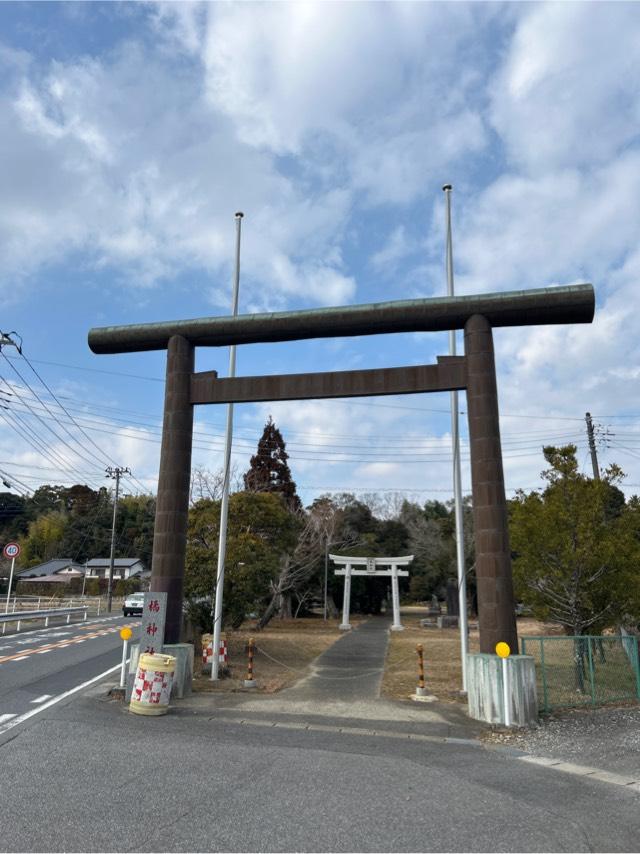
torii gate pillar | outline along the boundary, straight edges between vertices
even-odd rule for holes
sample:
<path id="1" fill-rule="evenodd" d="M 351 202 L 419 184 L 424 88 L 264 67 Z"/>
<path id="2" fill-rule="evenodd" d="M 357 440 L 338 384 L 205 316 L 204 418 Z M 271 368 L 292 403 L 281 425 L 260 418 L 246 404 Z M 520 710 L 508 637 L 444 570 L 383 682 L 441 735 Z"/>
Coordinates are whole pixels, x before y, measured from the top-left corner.
<path id="1" fill-rule="evenodd" d="M 508 523 L 500 438 L 498 400 L 492 329 L 486 317 L 476 314 L 469 318 L 465 325 L 464 339 L 467 370 L 467 398 L 473 502 L 474 535 L 476 546 L 476 568 L 480 638 L 480 652 L 493 654 L 498 641 L 506 641 L 512 650 L 518 651 L 518 644 L 513 593 Z"/>

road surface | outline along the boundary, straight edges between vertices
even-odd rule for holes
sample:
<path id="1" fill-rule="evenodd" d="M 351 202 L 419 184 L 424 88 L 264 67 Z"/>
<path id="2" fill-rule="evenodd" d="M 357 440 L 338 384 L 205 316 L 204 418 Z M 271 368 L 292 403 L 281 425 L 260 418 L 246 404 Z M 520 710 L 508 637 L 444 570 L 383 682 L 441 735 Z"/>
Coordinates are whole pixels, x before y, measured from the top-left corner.
<path id="1" fill-rule="evenodd" d="M 125 624 L 132 627 L 135 641 L 140 622 L 139 618 L 124 618 L 119 613 L 67 624 L 62 620 L 59 625 L 47 628 L 31 629 L 10 635 L 0 636 L 0 734 L 33 717 L 39 707 L 53 705 L 58 698 L 95 679 L 118 665 L 122 656 L 122 642 L 118 633 Z"/>

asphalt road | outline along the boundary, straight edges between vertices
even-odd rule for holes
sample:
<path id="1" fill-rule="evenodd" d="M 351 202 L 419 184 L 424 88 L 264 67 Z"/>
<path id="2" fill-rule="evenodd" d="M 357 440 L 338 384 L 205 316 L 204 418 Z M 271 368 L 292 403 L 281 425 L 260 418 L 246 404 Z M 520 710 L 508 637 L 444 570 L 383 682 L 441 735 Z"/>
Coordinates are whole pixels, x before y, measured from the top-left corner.
<path id="1" fill-rule="evenodd" d="M 125 625 L 130 625 L 134 631 L 134 640 L 139 622 L 136 618 L 123 619 L 122 615 L 114 614 L 65 625 L 64 621 L 48 628 L 34 629 L 0 637 L 0 733 L 14 728 L 24 715 L 87 682 L 121 662 L 122 646 L 118 631 Z"/>
<path id="2" fill-rule="evenodd" d="M 166 717 L 137 716 L 106 693 L 118 675 L 92 682 L 121 659 L 117 630 L 124 621 L 119 618 L 72 626 L 70 635 L 56 635 L 60 628 L 12 639 L 10 649 L 0 649 L 0 703 L 33 710 L 0 724 L 0 850 L 8 852 L 181 851 L 339 852 L 488 851 L 636 851 L 640 832 L 640 787 L 620 785 L 526 762 L 521 751 L 496 748 L 471 738 L 450 736 L 467 731 L 463 721 L 452 720 L 445 707 L 400 704 L 369 698 L 362 714 L 362 698 L 338 704 L 343 713 L 337 717 L 321 679 L 299 686 L 313 698 L 306 703 L 260 701 L 255 695 L 221 696 L 202 694 L 174 703 Z M 337 682 L 345 645 L 340 642 L 315 674 Z M 364 673 L 375 663 L 362 648 L 359 664 Z M 355 654 L 367 632 L 351 640 Z"/>
<path id="3" fill-rule="evenodd" d="M 167 717 L 149 718 L 130 714 L 123 705 L 106 699 L 104 684 L 55 706 L 0 741 L 2 776 L 2 851 L 262 851 L 367 851 L 636 851 L 640 832 L 640 795 L 635 791 L 523 763 L 514 755 L 474 744 L 410 738 L 400 730 L 374 734 L 325 719 L 323 726 L 305 729 L 303 721 L 275 726 L 222 719 L 214 712 L 207 717 L 180 710 L 179 703 Z"/>

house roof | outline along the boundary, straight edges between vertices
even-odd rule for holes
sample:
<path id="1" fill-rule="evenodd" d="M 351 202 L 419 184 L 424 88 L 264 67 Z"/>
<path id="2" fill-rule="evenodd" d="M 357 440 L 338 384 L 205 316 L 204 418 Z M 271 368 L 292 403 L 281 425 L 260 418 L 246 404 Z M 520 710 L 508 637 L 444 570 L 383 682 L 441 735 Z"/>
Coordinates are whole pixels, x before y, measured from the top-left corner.
<path id="1" fill-rule="evenodd" d="M 114 566 L 121 567 L 130 567 L 143 562 L 138 558 L 116 558 L 114 561 Z M 88 561 L 87 566 L 89 567 L 106 566 L 110 566 L 110 558 L 95 558 Z"/>
<path id="2" fill-rule="evenodd" d="M 52 559 L 41 564 L 29 568 L 16 571 L 16 576 L 27 577 L 41 577 L 53 575 L 67 568 L 71 568 L 84 574 L 84 567 L 71 559 Z"/>
<path id="3" fill-rule="evenodd" d="M 40 576 L 37 579 L 37 583 L 59 583 L 63 584 L 68 582 L 71 578 L 78 577 L 75 573 L 73 574 L 60 574 Z"/>

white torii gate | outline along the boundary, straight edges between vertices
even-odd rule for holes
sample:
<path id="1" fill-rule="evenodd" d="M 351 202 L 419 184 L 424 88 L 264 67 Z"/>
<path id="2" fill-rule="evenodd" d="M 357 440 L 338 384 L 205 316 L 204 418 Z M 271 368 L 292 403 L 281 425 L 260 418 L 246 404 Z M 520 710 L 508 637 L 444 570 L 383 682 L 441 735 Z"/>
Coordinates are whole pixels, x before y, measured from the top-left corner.
<path id="1" fill-rule="evenodd" d="M 351 575 L 378 576 L 391 576 L 392 585 L 393 623 L 390 630 L 400 631 L 404 628 L 400 621 L 400 616 L 398 576 L 408 576 L 408 571 L 399 569 L 397 567 L 409 565 L 414 559 L 413 555 L 398 557 L 384 557 L 380 558 L 368 557 L 347 557 L 331 554 L 329 556 L 333 562 L 345 568 L 333 570 L 336 576 L 344 575 L 345 579 L 342 622 L 338 628 L 345 631 L 352 628 L 349 623 L 350 607 Z M 354 565 L 363 568 L 353 569 Z M 390 567 L 385 569 L 377 567 Z"/>

